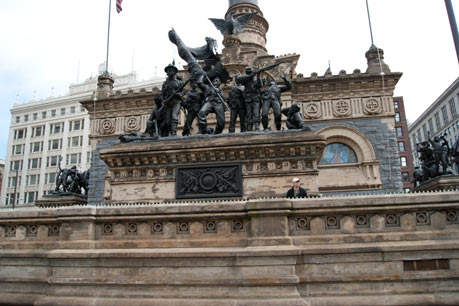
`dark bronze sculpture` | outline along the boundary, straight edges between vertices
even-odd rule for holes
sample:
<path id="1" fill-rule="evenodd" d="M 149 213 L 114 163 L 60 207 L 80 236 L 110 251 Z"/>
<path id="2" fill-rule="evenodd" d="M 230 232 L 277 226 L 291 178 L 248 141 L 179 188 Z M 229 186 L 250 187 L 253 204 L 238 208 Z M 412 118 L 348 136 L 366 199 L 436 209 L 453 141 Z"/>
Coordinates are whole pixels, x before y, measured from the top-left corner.
<path id="1" fill-rule="evenodd" d="M 89 187 L 90 169 L 82 172 L 77 170 L 76 166 L 72 166 L 70 169 L 66 168 L 62 169 L 60 164 L 62 160 L 62 157 L 60 157 L 58 167 L 58 174 L 56 180 L 56 186 L 53 194 L 58 194 L 62 195 L 69 194 L 77 194 L 82 195 L 82 188 L 86 197 L 89 191 Z"/>
<path id="2" fill-rule="evenodd" d="M 183 101 L 184 90 L 183 92 L 184 83 L 177 75 L 178 69 L 174 65 L 170 64 L 164 68 L 168 78 L 164 82 L 162 86 L 161 95 L 162 105 L 165 109 L 164 118 L 164 124 L 166 124 L 165 130 L 168 131 L 168 136 L 176 136 L 177 132 L 178 118 L 178 113 L 179 113 L 181 104 Z"/>
<path id="3" fill-rule="evenodd" d="M 186 100 L 183 105 L 187 112 L 186 117 L 186 122 L 182 134 L 183 136 L 187 136 L 191 135 L 191 127 L 194 119 L 198 117 L 198 113 L 203 105 L 204 99 L 204 95 L 202 91 L 198 90 L 198 85 L 195 80 L 191 80 L 191 90 L 188 91 Z"/>
<path id="4" fill-rule="evenodd" d="M 235 85 L 231 87 L 228 103 L 230 107 L 230 120 L 229 133 L 234 133 L 235 131 L 236 120 L 239 115 L 240 121 L 240 131 L 245 133 L 246 129 L 246 116 L 245 101 L 244 92 L 245 88 L 239 82 L 238 75 L 235 78 Z"/>
<path id="5" fill-rule="evenodd" d="M 447 135 L 436 136 L 432 139 L 430 136 L 430 132 L 428 132 L 428 140 L 416 144 L 416 149 L 419 154 L 419 159 L 421 163 L 421 167 L 419 167 L 414 172 L 414 183 L 416 188 L 418 184 L 420 184 L 430 179 L 443 175 L 453 174 L 447 169 L 450 164 L 448 159 L 450 152 L 449 146 L 445 136 Z M 442 168 L 440 172 L 440 164 Z"/>
<path id="6" fill-rule="evenodd" d="M 445 135 L 437 136 L 435 136 L 433 140 L 430 137 L 430 130 L 428 133 L 429 138 L 428 140 L 431 145 L 433 149 L 433 154 L 435 162 L 435 170 L 437 174 L 440 174 L 439 167 L 441 162 L 442 168 L 442 174 L 446 174 L 447 173 L 449 150 L 449 146 L 448 142 L 445 137 Z"/>
<path id="7" fill-rule="evenodd" d="M 261 100 L 260 95 L 260 89 L 262 85 L 260 77 L 260 73 L 253 71 L 252 67 L 248 66 L 245 70 L 246 75 L 238 76 L 237 78 L 237 82 L 243 85 L 245 89 L 244 95 L 245 99 L 246 116 L 247 126 L 247 131 L 251 131 L 255 125 L 255 131 L 259 131 L 260 115 L 260 104 Z"/>
<path id="8" fill-rule="evenodd" d="M 166 137 L 168 132 L 167 129 L 167 125 L 165 121 L 165 109 L 162 105 L 162 100 L 161 96 L 156 96 L 154 100 L 155 100 L 155 106 L 152 111 L 150 116 L 147 121 L 145 133 L 148 133 L 152 137 Z M 127 142 L 123 140 L 128 138 L 121 139 L 121 134 L 120 139 L 124 142 Z M 135 136 L 134 134 L 129 136 Z"/>
<path id="9" fill-rule="evenodd" d="M 451 155 L 452 164 L 456 166 L 455 167 L 456 174 L 458 170 L 459 172 L 459 138 L 455 143 L 451 151 L 450 157 Z"/>
<path id="10" fill-rule="evenodd" d="M 300 109 L 299 105 L 295 102 L 293 102 L 291 106 L 286 108 L 282 109 L 282 112 L 287 118 L 286 124 L 288 129 L 294 129 L 311 130 L 310 128 L 305 125 L 303 117 L 300 111 Z"/>
<path id="11" fill-rule="evenodd" d="M 271 80 L 266 88 L 262 90 L 261 94 L 263 103 L 262 108 L 262 123 L 264 130 L 270 130 L 268 114 L 271 107 L 274 113 L 275 126 L 277 130 L 281 130 L 281 110 L 282 104 L 281 97 L 281 93 L 286 91 L 291 90 L 292 86 L 290 81 L 287 79 L 285 74 L 282 74 L 281 78 L 285 81 L 285 85 L 277 85 L 275 81 Z"/>
<path id="12" fill-rule="evenodd" d="M 255 71 L 250 66 L 246 67 L 245 71 L 245 75 L 240 76 L 240 75 L 236 77 L 236 81 L 244 86 L 245 90 L 244 94 L 245 100 L 246 113 L 247 131 L 252 131 L 253 127 L 255 127 L 255 131 L 259 131 L 260 115 L 260 102 L 261 104 L 260 90 L 262 86 L 262 82 L 260 76 L 262 72 L 272 69 L 281 64 L 280 62 L 267 66 Z"/>
<path id="13" fill-rule="evenodd" d="M 212 82 L 212 84 L 207 85 L 203 82 L 198 83 L 200 87 L 204 93 L 204 104 L 200 110 L 198 116 L 199 134 L 208 134 L 207 126 L 207 122 L 206 118 L 208 114 L 212 112 L 216 114 L 217 124 L 215 129 L 214 134 L 219 134 L 223 131 L 225 124 L 225 114 L 226 108 L 223 97 L 223 94 L 220 88 L 221 81 L 217 76 Z"/>
<path id="14" fill-rule="evenodd" d="M 240 16 L 235 19 L 232 14 L 228 14 L 227 19 L 221 19 L 209 18 L 215 26 L 224 36 L 229 35 L 235 35 L 242 32 L 249 22 L 257 13 L 251 13 Z"/>

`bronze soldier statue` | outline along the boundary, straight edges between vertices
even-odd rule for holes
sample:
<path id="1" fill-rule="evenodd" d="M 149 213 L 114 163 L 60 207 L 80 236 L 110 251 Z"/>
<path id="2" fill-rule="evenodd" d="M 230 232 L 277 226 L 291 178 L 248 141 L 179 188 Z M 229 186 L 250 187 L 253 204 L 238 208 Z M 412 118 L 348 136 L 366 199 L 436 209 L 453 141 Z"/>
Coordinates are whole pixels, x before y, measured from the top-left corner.
<path id="1" fill-rule="evenodd" d="M 267 88 L 263 89 L 261 93 L 263 102 L 262 109 L 262 123 L 264 130 L 270 130 L 269 123 L 268 113 L 270 108 L 272 108 L 274 113 L 274 117 L 276 128 L 277 130 L 281 130 L 281 115 L 282 117 L 281 108 L 282 104 L 281 97 L 281 93 L 292 89 L 291 81 L 287 80 L 285 73 L 280 76 L 284 81 L 286 85 L 277 85 L 275 81 L 271 80 L 268 84 Z"/>
<path id="2" fill-rule="evenodd" d="M 286 108 L 282 109 L 282 112 L 287 118 L 286 124 L 288 129 L 294 129 L 311 130 L 310 128 L 305 125 L 304 120 L 300 111 L 300 106 L 295 102 L 293 102 L 291 106 Z"/>
<path id="3" fill-rule="evenodd" d="M 246 129 L 246 115 L 245 102 L 244 91 L 245 89 L 243 85 L 241 85 L 238 79 L 238 74 L 235 79 L 235 85 L 230 88 L 229 98 L 228 103 L 230 107 L 230 120 L 229 133 L 234 133 L 235 131 L 236 120 L 239 115 L 240 121 L 240 131 L 245 133 Z"/>
<path id="4" fill-rule="evenodd" d="M 428 140 L 431 145 L 433 149 L 433 154 L 435 161 L 435 169 L 438 175 L 440 175 L 439 167 L 441 162 L 442 167 L 442 171 L 441 174 L 446 174 L 447 172 L 448 163 L 449 147 L 447 140 L 446 140 L 444 135 L 439 136 L 435 136 L 433 140 L 430 137 L 430 131 L 428 131 Z"/>
<path id="5" fill-rule="evenodd" d="M 212 82 L 213 83 L 208 85 L 203 82 L 198 83 L 199 87 L 201 88 L 204 93 L 204 104 L 198 114 L 198 118 L 199 134 L 207 134 L 207 122 L 206 117 L 210 112 L 214 112 L 216 115 L 217 125 L 214 134 L 219 134 L 223 131 L 225 124 L 225 115 L 226 107 L 224 101 L 223 94 L 220 88 L 220 80 L 217 76 Z"/>
<path id="6" fill-rule="evenodd" d="M 184 107 L 187 111 L 186 122 L 181 136 L 187 136 L 191 135 L 190 129 L 195 118 L 197 118 L 200 110 L 203 104 L 204 96 L 202 91 L 198 90 L 198 85 L 195 80 L 191 80 L 191 90 L 188 91 L 186 99 L 184 103 Z"/>
<path id="7" fill-rule="evenodd" d="M 248 66 L 245 70 L 246 75 L 238 76 L 235 80 L 245 87 L 245 103 L 246 113 L 247 127 L 247 131 L 252 131 L 254 124 L 255 126 L 255 131 L 259 131 L 260 115 L 260 89 L 262 85 L 259 71 L 255 72 L 253 71 L 252 67 Z"/>
<path id="8" fill-rule="evenodd" d="M 177 132 L 178 119 L 178 115 L 183 97 L 184 93 L 183 88 L 184 83 L 177 75 L 178 69 L 174 65 L 170 64 L 164 68 L 167 75 L 167 79 L 163 83 L 162 87 L 161 96 L 164 109 L 165 107 L 165 112 L 164 119 L 170 136 L 176 136 Z"/>
<path id="9" fill-rule="evenodd" d="M 154 98 L 155 106 L 152 111 L 150 116 L 147 121 L 145 133 L 148 133 L 152 137 L 157 137 L 159 136 L 166 137 L 168 132 L 166 129 L 164 120 L 165 110 L 162 106 L 162 100 L 161 96 L 157 96 Z"/>

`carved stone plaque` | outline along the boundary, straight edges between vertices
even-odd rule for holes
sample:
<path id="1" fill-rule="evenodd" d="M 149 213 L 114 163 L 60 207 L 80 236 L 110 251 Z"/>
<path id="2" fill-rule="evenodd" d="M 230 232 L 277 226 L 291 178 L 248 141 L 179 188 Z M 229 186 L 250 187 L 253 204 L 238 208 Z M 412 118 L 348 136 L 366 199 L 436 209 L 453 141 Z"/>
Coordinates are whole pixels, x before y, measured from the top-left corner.
<path id="1" fill-rule="evenodd" d="M 176 186 L 176 198 L 179 199 L 193 198 L 214 197 L 242 197 L 242 177 L 241 164 L 217 164 L 213 165 L 199 165 L 187 167 L 177 167 Z"/>

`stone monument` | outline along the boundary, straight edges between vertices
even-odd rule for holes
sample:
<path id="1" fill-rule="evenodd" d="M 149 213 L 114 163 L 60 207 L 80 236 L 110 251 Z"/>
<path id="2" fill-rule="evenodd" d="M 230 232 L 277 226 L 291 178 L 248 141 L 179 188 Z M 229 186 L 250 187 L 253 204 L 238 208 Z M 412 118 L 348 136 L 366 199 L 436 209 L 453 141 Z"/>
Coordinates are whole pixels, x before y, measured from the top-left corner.
<path id="1" fill-rule="evenodd" d="M 80 207 L 55 207 L 0 211 L 0 305 L 15 305 L 269 305 L 459 305 L 459 192 L 451 191 L 407 194 L 399 193 L 400 168 L 396 160 L 392 92 L 402 73 L 392 73 L 384 63 L 384 84 L 376 67 L 381 67 L 383 57 L 375 57 L 376 46 L 367 51 L 368 71 L 360 72 L 304 76 L 294 70 L 300 55 L 270 56 L 265 47 L 268 24 L 255 0 L 231 0 L 225 20 L 247 14 L 254 14 L 242 32 L 225 35 L 221 60 L 231 76 L 240 75 L 248 65 L 256 69 L 276 65 L 260 77 L 281 84 L 284 72 L 292 82 L 292 91 L 283 92 L 281 100 L 290 108 L 288 122 L 292 128 L 278 131 L 241 132 L 241 123 L 236 123 L 234 133 L 206 134 L 183 137 L 159 133 L 159 128 L 143 133 L 155 117 L 150 115 L 161 92 L 159 88 L 113 93 L 113 82 L 109 75 L 100 76 L 95 99 L 81 102 L 90 112 L 93 152 L 88 206 Z M 284 198 L 293 178 L 299 178 L 312 197 L 303 199 Z M 184 129 L 185 115 L 179 112 L 177 129 Z M 207 122 L 209 130 L 218 123 L 209 115 Z M 194 76 L 205 77 L 195 64 Z M 224 97 L 234 84 L 229 83 L 222 91 Z M 179 74 L 186 83 L 189 75 L 183 70 Z M 301 120 L 307 128 L 298 129 Z M 286 126 L 285 115 L 280 124 Z"/>

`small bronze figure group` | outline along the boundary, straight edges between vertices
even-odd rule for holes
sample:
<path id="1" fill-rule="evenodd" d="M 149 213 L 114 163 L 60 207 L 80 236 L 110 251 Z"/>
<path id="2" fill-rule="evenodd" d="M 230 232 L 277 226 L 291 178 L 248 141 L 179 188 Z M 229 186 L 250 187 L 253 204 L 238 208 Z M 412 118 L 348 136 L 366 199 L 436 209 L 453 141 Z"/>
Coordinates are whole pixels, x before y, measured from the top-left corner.
<path id="1" fill-rule="evenodd" d="M 430 132 L 428 132 L 428 140 L 416 144 L 417 151 L 419 154 L 419 159 L 421 163 L 421 167 L 415 167 L 414 176 L 414 181 L 415 187 L 428 180 L 438 176 L 452 174 L 452 172 L 448 169 L 451 164 L 449 161 L 450 156 L 456 162 L 457 159 L 453 149 L 451 151 L 445 134 L 440 136 L 436 136 L 432 139 L 430 136 Z"/>
<path id="2" fill-rule="evenodd" d="M 82 172 L 78 170 L 76 166 L 72 166 L 71 168 L 61 168 L 60 162 L 61 164 L 62 157 L 60 157 L 58 167 L 58 171 L 56 179 L 56 185 L 55 189 L 53 193 L 56 194 L 68 194 L 68 193 L 88 195 L 89 187 L 90 169 Z"/>

